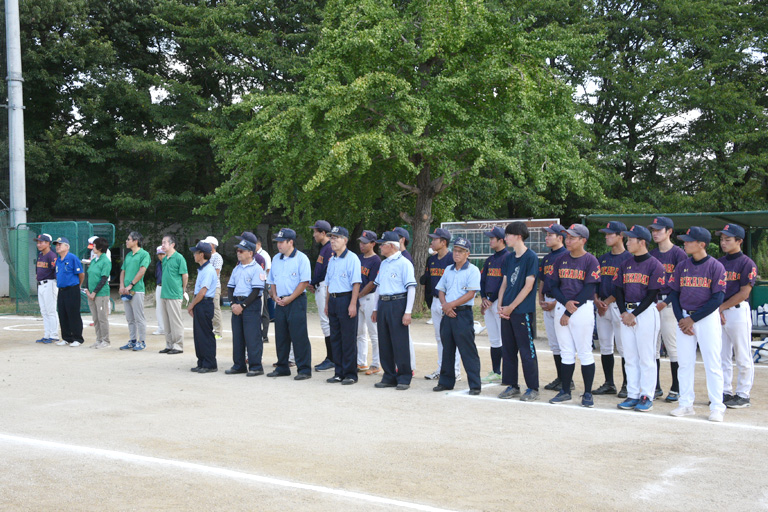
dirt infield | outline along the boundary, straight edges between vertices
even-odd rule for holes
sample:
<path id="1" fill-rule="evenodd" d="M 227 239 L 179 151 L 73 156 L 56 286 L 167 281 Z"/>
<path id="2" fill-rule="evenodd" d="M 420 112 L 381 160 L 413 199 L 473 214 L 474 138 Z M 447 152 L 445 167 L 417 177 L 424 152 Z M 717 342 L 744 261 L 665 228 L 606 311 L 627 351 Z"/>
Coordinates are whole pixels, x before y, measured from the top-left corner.
<path id="1" fill-rule="evenodd" d="M 374 389 L 378 377 L 362 375 L 354 386 L 328 385 L 326 371 L 307 381 L 224 375 L 231 362 L 231 334 L 227 331 L 218 346 L 219 373 L 200 375 L 188 372 L 195 361 L 189 316 L 184 355 L 170 356 L 156 353 L 164 346 L 163 336 L 150 336 L 144 352 L 121 352 L 116 348 L 127 340 L 126 320 L 120 313 L 110 316 L 112 349 L 86 349 L 95 339 L 93 328 L 85 327 L 86 345 L 76 348 L 34 344 L 42 334 L 42 322 L 31 318 L 0 317 L 0 451 L 3 463 L 0 484 L 0 510 L 330 510 L 353 507 L 368 510 L 757 510 L 768 510 L 768 489 L 759 474 L 768 455 L 768 409 L 765 405 L 768 369 L 757 367 L 752 408 L 727 411 L 724 424 L 708 423 L 703 366 L 697 365 L 697 417 L 678 419 L 667 415 L 673 406 L 660 401 L 649 414 L 617 410 L 617 398 L 596 397 L 595 409 L 546 403 L 554 393 L 542 390 L 542 400 L 532 403 L 498 400 L 499 386 L 486 386 L 479 398 L 466 395 L 466 378 L 452 392 L 434 393 L 423 375 L 434 370 L 437 357 L 432 327 L 420 319 L 413 328 L 418 364 L 411 390 Z M 552 358 L 543 340 L 538 341 L 542 385 L 555 377 Z M 309 317 L 314 364 L 325 354 L 317 317 Z M 487 335 L 477 336 L 485 374 L 490 365 Z M 275 360 L 274 342 L 265 346 L 265 368 Z M 662 386 L 669 387 L 669 364 L 662 361 Z M 602 370 L 597 369 L 596 385 L 602 382 Z"/>

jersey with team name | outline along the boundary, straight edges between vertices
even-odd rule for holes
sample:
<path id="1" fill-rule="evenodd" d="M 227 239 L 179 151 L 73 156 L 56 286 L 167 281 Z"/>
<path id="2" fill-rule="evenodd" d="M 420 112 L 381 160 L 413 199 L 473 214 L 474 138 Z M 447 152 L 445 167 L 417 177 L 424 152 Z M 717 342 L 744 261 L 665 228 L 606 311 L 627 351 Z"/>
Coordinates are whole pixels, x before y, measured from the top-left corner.
<path id="1" fill-rule="evenodd" d="M 668 295 L 671 291 L 669 284 L 670 279 L 674 273 L 676 266 L 681 262 L 689 258 L 688 257 L 683 249 L 678 246 L 674 246 L 668 251 L 663 253 L 657 247 L 650 251 L 651 256 L 652 256 L 662 263 L 665 270 L 665 278 L 666 282 L 659 292 L 663 295 Z"/>
<path id="2" fill-rule="evenodd" d="M 755 262 L 741 252 L 733 255 L 726 255 L 718 260 L 724 267 L 726 271 L 726 277 L 725 300 L 727 300 L 737 293 L 742 286 L 750 285 L 754 287 L 757 276 L 757 271 Z"/>
<path id="3" fill-rule="evenodd" d="M 683 309 L 690 311 L 694 311 L 702 307 L 710 298 L 713 294 L 725 291 L 726 281 L 726 271 L 722 264 L 711 256 L 707 256 L 702 260 L 695 262 L 690 257 L 677 265 L 669 284 L 672 290 L 680 292 L 680 304 Z"/>
<path id="4" fill-rule="evenodd" d="M 556 261 L 553 268 L 552 284 L 558 284 L 561 291 L 567 300 L 574 300 L 582 290 L 585 284 L 599 283 L 600 279 L 600 267 L 599 262 L 595 256 L 590 253 L 586 253 L 578 258 L 574 258 L 569 251 Z"/>
<path id="5" fill-rule="evenodd" d="M 601 300 L 605 300 L 609 297 L 614 295 L 614 289 L 615 283 L 614 279 L 621 264 L 632 257 L 631 253 L 626 250 L 619 254 L 614 254 L 610 251 L 599 258 L 600 263 L 601 277 L 598 293 Z"/>
<path id="6" fill-rule="evenodd" d="M 624 301 L 632 303 L 642 302 L 649 290 L 660 290 L 666 283 L 664 267 L 657 259 L 650 257 L 639 262 L 633 257 L 622 262 L 614 278 L 615 287 L 620 287 L 624 289 Z"/>

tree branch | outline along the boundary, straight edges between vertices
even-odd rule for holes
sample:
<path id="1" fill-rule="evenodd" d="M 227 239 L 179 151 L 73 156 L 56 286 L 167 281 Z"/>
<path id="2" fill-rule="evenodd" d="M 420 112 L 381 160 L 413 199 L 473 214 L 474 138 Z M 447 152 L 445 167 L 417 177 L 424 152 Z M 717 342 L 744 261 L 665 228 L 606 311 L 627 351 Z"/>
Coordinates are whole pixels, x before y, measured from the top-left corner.
<path id="1" fill-rule="evenodd" d="M 416 195 L 420 192 L 418 188 L 414 186 L 408 185 L 398 180 L 396 184 L 410 193 Z"/>

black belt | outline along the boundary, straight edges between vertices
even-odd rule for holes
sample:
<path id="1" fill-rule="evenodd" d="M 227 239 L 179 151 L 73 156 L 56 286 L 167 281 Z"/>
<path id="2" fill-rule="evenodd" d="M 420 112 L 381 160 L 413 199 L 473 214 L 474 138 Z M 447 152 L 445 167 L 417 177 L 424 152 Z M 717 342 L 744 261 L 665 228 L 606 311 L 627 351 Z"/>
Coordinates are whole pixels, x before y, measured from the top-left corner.
<path id="1" fill-rule="evenodd" d="M 495 302 L 498 298 L 498 294 L 496 293 L 490 294 L 490 293 L 486 295 L 486 299 L 490 301 L 491 302 Z"/>
<path id="2" fill-rule="evenodd" d="M 392 301 L 397 300 L 404 299 L 407 297 L 407 293 L 400 293 L 402 294 L 384 295 L 380 295 L 380 300 L 385 301 Z"/>
<path id="3" fill-rule="evenodd" d="M 732 307 L 736 308 L 740 308 L 740 305 L 742 304 L 738 304 Z"/>
<path id="4" fill-rule="evenodd" d="M 212 301 L 215 299 L 208 297 L 203 297 L 200 302 Z"/>
<path id="5" fill-rule="evenodd" d="M 334 293 L 329 293 L 330 297 L 332 298 L 336 298 L 348 296 L 351 296 L 352 292 L 350 291 L 346 292 Z"/>
<path id="6" fill-rule="evenodd" d="M 639 308 L 639 303 L 635 302 L 631 303 L 625 303 L 625 309 L 636 309 L 638 306 Z"/>
<path id="7" fill-rule="evenodd" d="M 53 281 L 53 279 L 46 279 L 48 280 L 38 281 L 37 280 L 38 286 L 46 284 L 50 281 Z"/>
<path id="8" fill-rule="evenodd" d="M 458 306 L 453 309 L 456 311 L 460 311 L 471 310 L 473 306 L 463 305 L 462 306 Z"/>
<path id="9" fill-rule="evenodd" d="M 697 311 L 695 310 L 682 310 L 689 315 L 689 316 L 694 314 Z"/>

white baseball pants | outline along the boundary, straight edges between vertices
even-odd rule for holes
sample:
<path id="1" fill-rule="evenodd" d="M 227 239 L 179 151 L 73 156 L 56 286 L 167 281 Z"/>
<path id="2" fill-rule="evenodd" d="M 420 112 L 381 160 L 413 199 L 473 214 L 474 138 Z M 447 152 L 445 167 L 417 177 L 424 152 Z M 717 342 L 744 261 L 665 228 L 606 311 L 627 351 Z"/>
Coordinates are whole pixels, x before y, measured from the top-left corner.
<path id="1" fill-rule="evenodd" d="M 670 303 L 660 313 L 660 331 L 657 339 L 656 356 L 657 360 L 660 356 L 660 351 L 662 340 L 663 340 L 670 362 L 678 362 L 678 356 L 677 343 L 676 339 L 678 328 L 677 329 L 678 322 L 674 314 L 673 308 Z"/>
<path id="2" fill-rule="evenodd" d="M 368 357 L 368 337 L 370 337 L 372 352 L 372 361 L 371 365 L 381 368 L 379 353 L 377 328 L 376 324 L 372 322 L 371 317 L 375 306 L 374 301 L 375 297 L 373 293 L 369 294 L 359 299 L 359 303 L 357 315 L 358 321 L 358 326 L 357 347 L 358 357 L 357 364 L 363 366 L 367 365 Z"/>
<path id="3" fill-rule="evenodd" d="M 553 355 L 560 355 L 560 349 L 555 328 L 555 308 L 550 311 L 542 311 L 544 324 L 549 346 L 552 351 Z M 545 300 L 548 302 L 556 302 L 553 297 L 545 296 Z"/>
<path id="4" fill-rule="evenodd" d="M 319 315 L 321 328 L 324 336 L 329 338 L 330 334 L 330 326 L 328 317 L 325 313 L 327 286 L 325 281 L 322 281 L 315 289 L 315 300 Z"/>
<path id="5" fill-rule="evenodd" d="M 614 354 L 614 339 L 617 353 L 623 357 L 623 352 L 621 334 L 621 328 L 622 324 L 619 309 L 617 304 L 614 302 L 609 305 L 604 317 L 597 313 L 595 314 L 596 320 L 596 325 L 601 355 L 610 355 Z"/>
<path id="6" fill-rule="evenodd" d="M 652 304 L 636 318 L 636 324 L 630 327 L 621 323 L 621 336 L 623 347 L 623 355 L 627 377 L 627 397 L 633 399 L 638 399 L 643 395 L 653 400 L 655 392 L 657 376 L 656 361 L 656 341 L 660 327 L 660 315 L 654 304 Z"/>
<path id="7" fill-rule="evenodd" d="M 502 348 L 501 329 L 501 318 L 498 311 L 499 303 L 498 299 L 494 301 L 489 309 L 485 311 L 484 316 L 487 331 L 491 348 Z"/>
<path id="8" fill-rule="evenodd" d="M 592 352 L 592 336 L 595 325 L 594 304 L 592 300 L 588 300 L 585 304 L 579 307 L 575 313 L 571 315 L 567 326 L 561 326 L 560 320 L 566 310 L 562 304 L 558 303 L 555 309 L 555 327 L 556 335 L 559 345 L 563 364 L 575 364 L 575 357 L 578 356 L 582 366 L 594 364 L 594 356 Z"/>
<path id="9" fill-rule="evenodd" d="M 736 366 L 738 370 L 737 384 L 735 390 L 735 394 L 744 398 L 749 398 L 754 379 L 754 363 L 751 350 L 751 336 L 752 322 L 750 305 L 748 301 L 744 301 L 736 307 L 732 307 L 722 312 L 726 322 L 722 327 L 722 350 L 721 357 L 722 361 L 723 387 L 724 393 L 732 394 L 733 366 L 734 356 Z"/>
<path id="10" fill-rule="evenodd" d="M 717 310 L 711 314 L 695 323 L 693 327 L 694 335 L 690 336 L 682 332 L 678 326 L 677 337 L 677 345 L 679 361 L 678 377 L 680 388 L 679 407 L 689 407 L 693 405 L 695 397 L 694 388 L 694 379 L 698 345 L 705 366 L 708 396 L 710 403 L 710 410 L 725 411 L 726 407 L 723 404 L 723 378 L 721 357 L 722 347 L 722 332 L 719 313 Z M 683 313 L 686 317 L 690 315 Z"/>
<path id="11" fill-rule="evenodd" d="M 58 341 L 59 337 L 58 331 L 59 325 L 57 310 L 57 304 L 58 288 L 55 279 L 51 279 L 42 284 L 38 285 L 38 302 L 44 324 L 44 338 L 50 339 Z"/>

